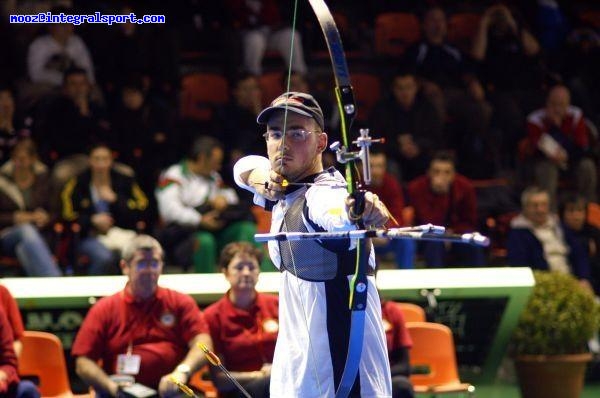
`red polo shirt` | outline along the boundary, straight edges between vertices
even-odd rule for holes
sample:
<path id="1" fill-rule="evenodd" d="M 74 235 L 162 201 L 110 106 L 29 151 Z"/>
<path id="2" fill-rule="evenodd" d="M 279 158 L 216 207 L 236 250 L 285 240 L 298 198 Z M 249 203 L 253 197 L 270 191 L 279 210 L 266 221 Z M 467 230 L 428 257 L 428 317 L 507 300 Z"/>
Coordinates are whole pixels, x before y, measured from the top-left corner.
<path id="1" fill-rule="evenodd" d="M 208 323 L 215 350 L 229 371 L 257 371 L 266 363 L 272 363 L 278 330 L 278 296 L 269 294 L 258 293 L 254 304 L 248 311 L 235 307 L 229 298 L 229 291 L 222 298 L 205 309 L 204 314 Z"/>
<path id="2" fill-rule="evenodd" d="M 392 215 L 401 226 L 404 225 L 404 221 L 402 217 L 402 211 L 404 207 L 404 195 L 401 187 L 396 178 L 391 174 L 386 172 L 383 179 L 382 184 L 378 186 L 372 185 L 368 188 L 375 194 L 378 195 L 379 199 L 385 204 Z M 391 220 L 386 225 L 389 227 L 397 227 Z"/>
<path id="3" fill-rule="evenodd" d="M 19 378 L 17 372 L 17 359 L 13 347 L 13 342 L 11 329 L 7 318 L 3 309 L 0 307 L 0 370 L 6 374 L 6 379 L 1 381 L 0 382 L 0 396 L 6 396 L 8 390 L 11 385 L 18 382 Z"/>
<path id="4" fill-rule="evenodd" d="M 476 230 L 477 220 L 477 205 L 476 192 L 474 187 L 470 180 L 462 175 L 456 174 L 449 193 L 441 194 L 434 193 L 431 189 L 431 184 L 429 176 L 425 175 L 417 178 L 410 182 L 408 186 L 408 193 L 411 203 L 415 210 L 415 223 L 418 224 L 430 223 L 443 226 L 450 228 L 456 233 L 462 233 Z"/>
<path id="5" fill-rule="evenodd" d="M 9 322 L 11 326 L 13 334 L 13 340 L 19 340 L 23 336 L 24 328 L 22 318 L 16 301 L 8 289 L 4 286 L 0 284 L 0 305 L 4 311 Z"/>
<path id="6" fill-rule="evenodd" d="M 165 288 L 159 287 L 154 297 L 146 301 L 136 302 L 126 289 L 116 294 L 101 299 L 90 309 L 77 335 L 71 351 L 72 356 L 85 356 L 93 360 L 102 360 L 104 370 L 108 375 L 116 373 L 117 355 L 127 353 L 128 345 L 132 343 L 132 353 L 141 356 L 141 365 L 139 374 L 135 376 L 136 381 L 152 388 L 157 388 L 161 377 L 171 372 L 185 356 L 189 350 L 188 344 L 197 334 L 208 333 L 208 327 L 203 315 L 194 301 L 190 296 Z"/>
<path id="7" fill-rule="evenodd" d="M 407 348 L 411 348 L 413 344 L 405 322 L 404 317 L 399 305 L 395 302 L 386 300 L 382 302 L 382 314 L 384 330 L 385 330 L 388 352 L 390 352 L 401 347 Z"/>

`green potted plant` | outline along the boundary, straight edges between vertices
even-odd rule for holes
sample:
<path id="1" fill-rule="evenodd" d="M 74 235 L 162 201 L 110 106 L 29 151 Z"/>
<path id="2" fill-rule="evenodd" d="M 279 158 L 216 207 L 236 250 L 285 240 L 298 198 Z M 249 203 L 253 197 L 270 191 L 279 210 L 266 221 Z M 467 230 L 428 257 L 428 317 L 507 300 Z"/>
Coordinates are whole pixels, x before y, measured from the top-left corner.
<path id="1" fill-rule="evenodd" d="M 525 308 L 521 314 L 511 340 L 511 348 L 523 398 L 543 397 L 548 398 L 579 398 L 583 385 L 586 366 L 592 357 L 588 350 L 587 343 L 600 328 L 600 307 L 592 293 L 582 287 L 577 279 L 570 275 L 554 272 L 534 271 L 536 284 Z"/>

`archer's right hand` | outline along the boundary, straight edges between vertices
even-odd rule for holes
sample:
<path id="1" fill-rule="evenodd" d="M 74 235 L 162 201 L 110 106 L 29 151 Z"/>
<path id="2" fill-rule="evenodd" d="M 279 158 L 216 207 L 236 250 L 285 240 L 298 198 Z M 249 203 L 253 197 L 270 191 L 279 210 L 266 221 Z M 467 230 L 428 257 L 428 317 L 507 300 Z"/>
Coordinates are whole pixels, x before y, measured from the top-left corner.
<path id="1" fill-rule="evenodd" d="M 267 199 L 267 200 L 276 201 L 284 197 L 285 193 L 285 188 L 283 185 L 285 178 L 281 175 L 271 170 L 267 171 L 267 170 L 256 168 L 248 175 L 248 184 L 254 188 L 259 195 Z"/>

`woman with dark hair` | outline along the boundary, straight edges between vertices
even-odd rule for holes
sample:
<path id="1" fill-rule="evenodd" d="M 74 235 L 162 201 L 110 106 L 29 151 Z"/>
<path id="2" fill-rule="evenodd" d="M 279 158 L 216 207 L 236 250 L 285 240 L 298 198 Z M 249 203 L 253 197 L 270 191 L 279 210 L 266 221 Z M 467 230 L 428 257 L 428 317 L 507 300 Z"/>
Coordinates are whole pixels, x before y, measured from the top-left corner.
<path id="1" fill-rule="evenodd" d="M 269 294 L 259 293 L 256 289 L 263 254 L 261 250 L 247 242 L 234 242 L 225 246 L 220 255 L 219 266 L 230 285 L 230 289 L 220 300 L 205 309 L 204 314 L 208 324 L 216 353 L 237 381 L 254 397 L 269 397 L 270 372 L 278 331 L 278 296 Z M 221 397 L 234 397 L 243 396 L 219 369 L 213 367 L 211 371 L 213 380 Z"/>
<path id="2" fill-rule="evenodd" d="M 591 274 L 590 281 L 596 295 L 600 295 L 600 229 L 590 224 L 587 219 L 588 213 L 588 202 L 583 196 L 575 193 L 570 193 L 563 196 L 559 204 L 559 213 L 566 235 L 571 236 L 575 242 L 581 245 L 582 249 L 588 255 Z"/>
<path id="3" fill-rule="evenodd" d="M 68 222 L 76 222 L 80 227 L 80 238 L 75 249 L 78 254 L 89 257 L 88 274 L 95 275 L 117 273 L 115 252 L 121 251 L 145 224 L 148 200 L 129 169 L 126 174 L 114 166 L 112 150 L 106 144 L 98 143 L 93 145 L 89 151 L 89 168 L 79 175 L 68 180 L 61 193 L 63 219 Z"/>

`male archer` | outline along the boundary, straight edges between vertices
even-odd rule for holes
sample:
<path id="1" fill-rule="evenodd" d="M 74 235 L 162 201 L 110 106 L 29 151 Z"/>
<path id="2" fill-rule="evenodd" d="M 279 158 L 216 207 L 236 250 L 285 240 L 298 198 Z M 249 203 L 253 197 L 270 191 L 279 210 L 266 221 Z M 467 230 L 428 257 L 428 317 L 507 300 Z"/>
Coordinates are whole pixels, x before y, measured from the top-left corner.
<path id="1" fill-rule="evenodd" d="M 270 391 L 271 397 L 292 397 L 312 398 L 333 397 L 340 383 L 346 362 L 350 338 L 351 312 L 348 308 L 349 296 L 349 279 L 355 272 L 356 243 L 349 240 L 331 241 L 301 240 L 297 241 L 269 241 L 269 251 L 272 261 L 281 272 L 281 282 L 279 294 L 280 326 L 272 367 Z M 354 200 L 348 197 L 343 176 L 337 171 L 323 170 L 322 153 L 327 146 L 327 135 L 324 131 L 324 117 L 319 105 L 311 95 L 297 92 L 287 92 L 277 98 L 258 115 L 257 122 L 268 126 L 264 134 L 269 158 L 253 155 L 239 159 L 234 168 L 234 177 L 238 185 L 254 193 L 254 202 L 272 210 L 271 232 L 347 231 L 357 228 L 353 222 L 360 218 L 365 226 L 381 227 L 386 223 L 389 214 L 384 204 L 370 192 L 366 192 L 364 211 L 360 215 L 351 210 Z M 391 397 L 390 371 L 381 314 L 381 307 L 374 280 L 375 258 L 372 246 L 369 242 L 367 302 L 364 325 L 364 341 L 357 375 L 350 393 L 350 397 Z"/>

